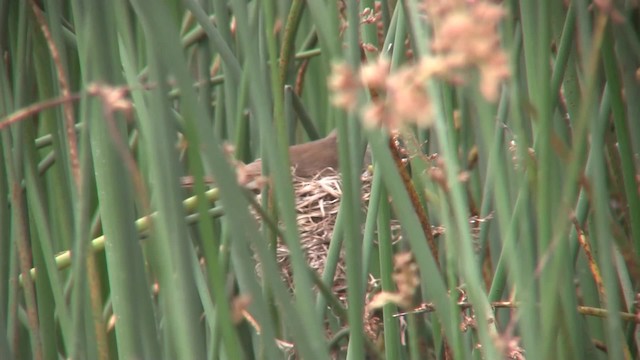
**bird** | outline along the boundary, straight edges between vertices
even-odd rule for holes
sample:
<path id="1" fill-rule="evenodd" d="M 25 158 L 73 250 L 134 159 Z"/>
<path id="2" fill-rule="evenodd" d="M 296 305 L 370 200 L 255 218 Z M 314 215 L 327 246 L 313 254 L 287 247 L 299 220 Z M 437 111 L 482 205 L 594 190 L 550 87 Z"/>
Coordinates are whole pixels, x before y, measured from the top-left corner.
<path id="1" fill-rule="evenodd" d="M 293 169 L 293 175 L 303 178 L 311 178 L 328 168 L 338 170 L 337 130 L 333 130 L 325 137 L 314 141 L 293 145 L 289 147 L 289 152 L 290 164 Z M 243 170 L 250 178 L 262 175 L 262 159 L 258 159 L 246 165 Z"/>
<path id="2" fill-rule="evenodd" d="M 298 178 L 307 179 L 312 179 L 328 169 L 339 171 L 337 130 L 333 129 L 326 137 L 316 140 L 300 144 L 296 144 L 289 147 L 289 154 L 290 164 L 293 169 L 292 174 Z M 251 190 L 258 190 L 265 179 L 262 175 L 262 159 L 257 159 L 252 162 L 245 165 L 241 163 L 236 166 L 239 184 Z M 182 186 L 189 187 L 193 185 L 193 179 L 190 177 L 182 177 Z M 371 153 L 368 147 L 364 156 L 365 166 L 371 165 Z M 207 179 L 207 182 L 212 183 L 212 179 Z"/>

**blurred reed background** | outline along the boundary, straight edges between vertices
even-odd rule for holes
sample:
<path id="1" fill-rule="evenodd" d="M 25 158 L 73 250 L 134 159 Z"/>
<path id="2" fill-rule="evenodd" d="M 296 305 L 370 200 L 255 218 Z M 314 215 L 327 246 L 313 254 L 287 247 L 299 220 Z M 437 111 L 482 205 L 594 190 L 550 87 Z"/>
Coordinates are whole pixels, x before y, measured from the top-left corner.
<path id="1" fill-rule="evenodd" d="M 630 359 L 638 357 L 640 221 L 639 181 L 640 127 L 640 15 L 637 1 L 539 0 L 312 1 L 290 0 L 112 0 L 0 1 L 0 152 L 0 324 L 0 359 L 266 359 L 291 358 L 406 359 Z M 290 176 L 287 146 L 322 137 L 337 127 L 341 185 L 337 217 L 325 228 L 327 248 L 321 273 L 310 271 L 305 231 L 299 227 L 300 181 Z M 245 164 L 261 156 L 269 177 L 258 208 L 253 195 L 237 184 Z M 367 141 L 374 160 L 367 179 L 361 177 L 362 156 Z M 287 250 L 286 269 L 282 269 L 278 248 Z M 332 280 L 337 272 L 345 276 L 341 289 Z M 190 189 L 180 182 L 189 175 Z"/>

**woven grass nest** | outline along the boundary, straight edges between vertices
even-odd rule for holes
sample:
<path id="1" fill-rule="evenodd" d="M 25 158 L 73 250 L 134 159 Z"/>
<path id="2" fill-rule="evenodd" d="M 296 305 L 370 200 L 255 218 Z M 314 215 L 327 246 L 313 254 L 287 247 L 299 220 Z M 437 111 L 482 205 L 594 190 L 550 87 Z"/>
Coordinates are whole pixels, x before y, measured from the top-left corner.
<path id="1" fill-rule="evenodd" d="M 308 265 L 320 275 L 323 273 L 340 205 L 340 200 L 342 196 L 341 179 L 340 173 L 331 168 L 327 168 L 312 178 L 306 178 L 292 175 L 296 201 L 297 223 L 300 234 L 301 243 Z M 275 256 L 280 267 L 282 276 L 289 288 L 293 290 L 293 277 L 290 259 L 290 252 L 288 246 L 279 238 Z M 346 278 L 344 258 L 344 250 L 341 250 L 340 259 L 337 266 L 331 289 L 341 301 L 346 302 Z M 372 175 L 368 170 L 361 175 L 362 185 L 361 197 L 364 211 L 366 213 L 371 192 Z M 393 241 L 396 242 L 401 239 L 400 225 L 398 220 L 391 220 Z M 259 262 L 257 271 L 260 273 Z M 259 215 L 254 213 L 259 220 Z"/>
<path id="2" fill-rule="evenodd" d="M 340 173 L 331 168 L 327 168 L 312 178 L 305 178 L 292 174 L 296 202 L 297 222 L 302 248 L 309 266 L 321 276 L 324 270 L 342 196 L 341 178 Z M 278 238 L 276 257 L 281 271 L 281 275 L 291 290 L 294 286 L 289 247 L 282 240 Z M 330 289 L 342 303 L 346 304 L 346 267 L 344 261 L 344 250 L 341 249 L 340 257 Z M 375 342 L 380 333 L 382 322 L 380 318 L 371 314 L 364 314 L 363 323 L 365 332 L 369 338 Z M 371 193 L 372 173 L 366 170 L 361 176 L 362 186 L 361 196 L 363 213 L 366 214 Z M 367 305 L 375 293 L 379 291 L 378 281 L 370 274 L 364 300 Z M 400 223 L 397 219 L 391 219 L 392 242 L 396 243 L 402 239 L 402 234 Z M 433 227 L 433 233 L 437 236 L 445 230 L 441 227 Z M 256 262 L 256 272 L 261 275 L 260 262 Z M 327 337 L 332 337 L 331 331 L 327 328 Z M 261 222 L 260 216 L 254 211 L 257 220 Z M 260 194 L 257 200 L 260 202 Z"/>
<path id="3" fill-rule="evenodd" d="M 312 178 L 299 177 L 293 172 L 292 177 L 296 204 L 297 222 L 302 248 L 309 266 L 321 276 L 324 270 L 335 225 L 342 195 L 341 178 L 340 173 L 331 168 L 327 168 Z M 275 255 L 281 271 L 281 276 L 292 291 L 294 287 L 289 247 L 279 238 Z M 347 300 L 346 271 L 344 260 L 344 251 L 342 248 L 332 283 L 330 287 L 335 296 L 345 305 Z M 374 344 L 378 344 L 383 324 L 378 315 L 364 311 L 363 322 L 365 333 Z M 371 172 L 366 171 L 361 175 L 362 187 L 361 197 L 363 214 L 367 212 L 373 176 Z M 369 275 L 368 284 L 363 302 L 367 305 L 379 290 L 378 281 L 373 275 Z M 402 234 L 400 223 L 397 219 L 391 219 L 392 242 L 396 243 L 402 239 Z M 491 219 L 491 214 L 484 219 L 474 215 L 469 219 L 474 237 L 477 241 L 479 228 L 477 224 Z M 436 238 L 446 230 L 440 226 L 432 226 L 431 231 Z M 295 344 L 286 343 L 288 349 L 294 354 Z M 330 329 L 326 326 L 326 335 L 329 339 L 334 335 Z M 256 267 L 257 274 L 261 275 L 260 262 L 258 261 Z M 254 211 L 257 220 L 261 222 L 260 216 Z M 345 350 L 343 346 L 339 346 L 341 351 Z M 257 199 L 260 203 L 260 194 Z"/>

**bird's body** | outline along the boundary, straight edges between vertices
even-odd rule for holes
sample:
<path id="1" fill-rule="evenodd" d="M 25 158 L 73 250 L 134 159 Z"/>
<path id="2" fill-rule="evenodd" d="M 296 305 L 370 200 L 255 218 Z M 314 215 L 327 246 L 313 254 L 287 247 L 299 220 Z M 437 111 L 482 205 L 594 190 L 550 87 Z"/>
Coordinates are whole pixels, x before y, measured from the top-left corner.
<path id="1" fill-rule="evenodd" d="M 311 179 L 327 169 L 339 170 L 337 131 L 333 130 L 324 138 L 309 142 L 290 146 L 289 151 L 290 164 L 293 169 L 293 175 L 300 178 Z M 262 162 L 260 158 L 248 164 L 237 166 L 239 184 L 252 189 L 258 189 L 262 180 Z M 371 158 L 370 151 L 368 148 L 364 158 L 366 167 L 371 164 Z M 193 182 L 189 176 L 182 178 L 183 186 L 191 186 Z"/>
<path id="2" fill-rule="evenodd" d="M 289 154 L 291 165 L 294 169 L 293 173 L 297 176 L 305 178 L 309 178 L 328 168 L 338 169 L 337 133 L 335 129 L 329 135 L 324 138 L 301 144 L 293 145 L 289 147 Z M 260 175 L 262 172 L 262 163 L 260 158 L 245 166 L 244 170 L 248 176 L 253 177 Z"/>

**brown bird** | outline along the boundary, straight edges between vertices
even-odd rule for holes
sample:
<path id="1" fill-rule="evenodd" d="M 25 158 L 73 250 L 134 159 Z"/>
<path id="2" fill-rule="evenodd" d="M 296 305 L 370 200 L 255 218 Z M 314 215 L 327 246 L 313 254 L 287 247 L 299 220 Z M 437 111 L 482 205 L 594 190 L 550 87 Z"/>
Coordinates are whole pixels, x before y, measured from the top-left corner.
<path id="1" fill-rule="evenodd" d="M 333 130 L 324 138 L 305 143 L 293 145 L 289 147 L 289 156 L 294 175 L 303 178 L 312 178 L 328 168 L 333 169 L 337 171 L 339 166 L 338 159 L 337 136 L 337 131 Z M 238 176 L 238 182 L 242 185 L 250 189 L 257 190 L 260 186 L 262 172 L 262 162 L 260 158 L 248 164 L 237 166 Z M 371 160 L 370 150 L 368 147 L 365 156 L 365 166 L 371 165 Z M 189 176 L 182 179 L 183 186 L 191 186 L 193 182 Z"/>
<path id="2" fill-rule="evenodd" d="M 338 169 L 337 132 L 338 131 L 334 130 L 324 138 L 305 143 L 293 145 L 289 147 L 289 154 L 291 165 L 294 169 L 293 174 L 300 177 L 307 178 L 313 177 L 326 168 Z M 262 172 L 262 162 L 260 158 L 244 167 L 247 176 L 251 178 L 259 176 Z"/>

